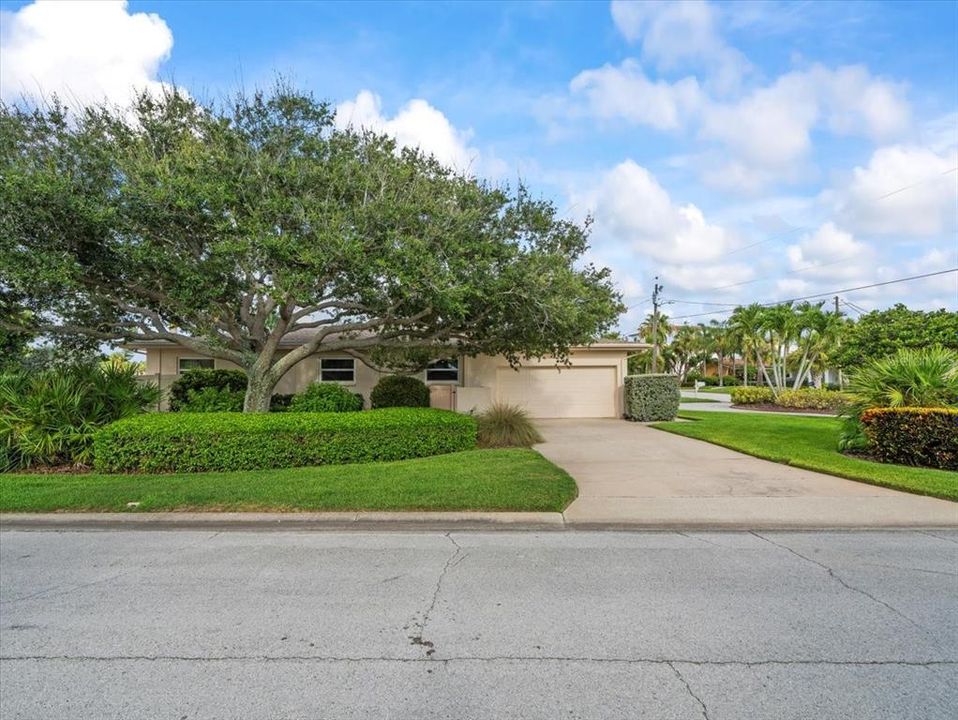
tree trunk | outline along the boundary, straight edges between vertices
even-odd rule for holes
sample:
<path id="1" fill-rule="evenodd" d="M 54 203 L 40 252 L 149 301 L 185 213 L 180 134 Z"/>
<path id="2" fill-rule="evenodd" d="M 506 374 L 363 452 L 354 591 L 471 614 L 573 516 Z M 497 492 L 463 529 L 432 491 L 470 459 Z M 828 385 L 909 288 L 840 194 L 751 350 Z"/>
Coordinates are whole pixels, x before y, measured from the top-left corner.
<path id="1" fill-rule="evenodd" d="M 748 388 L 748 354 L 747 350 L 743 350 L 743 385 Z"/>
<path id="2" fill-rule="evenodd" d="M 272 372 L 257 372 L 255 368 L 248 370 L 248 383 L 244 401 L 243 413 L 261 413 L 270 411 L 271 398 L 277 379 Z"/>

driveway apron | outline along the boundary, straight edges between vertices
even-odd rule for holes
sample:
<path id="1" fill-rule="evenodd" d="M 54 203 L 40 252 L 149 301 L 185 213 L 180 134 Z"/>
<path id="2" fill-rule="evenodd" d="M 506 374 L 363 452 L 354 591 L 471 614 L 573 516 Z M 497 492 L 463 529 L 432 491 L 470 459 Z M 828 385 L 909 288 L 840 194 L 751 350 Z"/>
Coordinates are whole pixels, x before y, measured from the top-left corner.
<path id="1" fill-rule="evenodd" d="M 766 528 L 907 527 L 958 527 L 958 503 L 905 493 L 766 461 L 701 441 L 667 433 L 644 425 L 618 420 L 574 420 L 542 420 L 537 423 L 546 441 L 535 449 L 571 474 L 579 486 L 579 496 L 564 512 L 566 523 L 580 526 L 619 524 L 628 526 Z"/>

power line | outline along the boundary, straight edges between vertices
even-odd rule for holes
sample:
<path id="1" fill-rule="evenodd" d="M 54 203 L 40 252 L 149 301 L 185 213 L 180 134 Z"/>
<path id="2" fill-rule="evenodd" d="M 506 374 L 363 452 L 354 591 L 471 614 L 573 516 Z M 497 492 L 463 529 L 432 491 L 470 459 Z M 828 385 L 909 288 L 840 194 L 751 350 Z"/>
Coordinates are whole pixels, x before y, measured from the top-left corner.
<path id="1" fill-rule="evenodd" d="M 764 307 L 772 306 L 796 302 L 832 295 L 851 292 L 921 279 L 946 274 L 958 272 L 958 267 L 949 269 L 887 281 L 873 283 L 856 287 L 830 291 L 766 303 L 758 303 Z M 706 312 L 674 317 L 672 320 L 676 320 L 732 312 L 732 310 L 715 310 L 717 311 Z"/>
<path id="2" fill-rule="evenodd" d="M 721 255 L 713 260 L 716 261 L 758 246 L 784 238 L 804 230 L 813 230 L 811 226 L 798 226 L 779 234 L 730 251 Z M 914 188 L 937 180 L 942 177 L 958 171 L 958 165 L 934 176 L 928 177 L 911 184 L 903 186 L 877 197 L 873 198 L 870 202 L 876 202 Z M 710 288 L 702 292 L 709 292 L 761 281 L 767 279 L 773 279 L 779 276 L 767 276 L 762 278 L 744 282 Z"/>
<path id="3" fill-rule="evenodd" d="M 712 306 L 735 307 L 739 306 L 742 303 L 720 303 L 688 300 L 676 299 L 670 299 L 664 302 L 671 303 L 676 303 L 698 305 Z"/>
<path id="4" fill-rule="evenodd" d="M 952 173 L 958 171 L 958 167 L 953 167 L 935 176 L 924 179 L 885 194 L 874 199 L 875 201 L 887 198 L 902 192 L 938 179 L 941 177 Z"/>

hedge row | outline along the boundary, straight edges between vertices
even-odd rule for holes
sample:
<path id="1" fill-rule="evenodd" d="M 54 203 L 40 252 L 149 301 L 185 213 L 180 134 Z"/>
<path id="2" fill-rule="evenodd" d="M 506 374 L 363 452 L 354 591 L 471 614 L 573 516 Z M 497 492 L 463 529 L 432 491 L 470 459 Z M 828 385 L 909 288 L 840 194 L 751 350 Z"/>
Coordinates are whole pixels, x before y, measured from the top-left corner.
<path id="1" fill-rule="evenodd" d="M 677 414 L 681 396 L 679 388 L 679 377 L 672 375 L 662 374 L 629 375 L 625 379 L 625 415 L 632 421 L 664 421 L 673 420 Z"/>
<path id="2" fill-rule="evenodd" d="M 267 414 L 211 413 L 147 414 L 117 422 L 99 431 L 94 437 L 95 468 L 103 472 L 177 472 L 224 471 L 399 460 L 473 449 L 476 444 L 476 420 L 470 416 L 436 409 L 395 408 L 353 413 L 285 413 Z"/>
<path id="3" fill-rule="evenodd" d="M 849 398 L 847 394 L 824 389 L 812 388 L 802 388 L 795 390 L 783 390 L 776 396 L 771 388 L 763 386 L 749 386 L 747 387 L 736 387 L 731 390 L 730 397 L 732 404 L 737 405 L 771 404 L 794 409 L 805 409 L 828 410 L 838 413 L 849 404 Z"/>
<path id="4" fill-rule="evenodd" d="M 881 462 L 932 467 L 948 470 L 958 470 L 958 409 L 950 408 L 874 408 L 864 411 L 860 419 L 870 443 L 869 450 Z"/>
<path id="5" fill-rule="evenodd" d="M 734 387 L 730 393 L 731 404 L 738 405 L 763 404 L 773 404 L 775 399 L 773 391 L 768 387 L 760 386 Z"/>
<path id="6" fill-rule="evenodd" d="M 800 409 L 807 409 L 828 410 L 838 413 L 850 404 L 850 397 L 845 393 L 825 389 L 811 388 L 802 388 L 795 390 L 784 390 L 778 394 L 775 403 L 784 407 Z"/>

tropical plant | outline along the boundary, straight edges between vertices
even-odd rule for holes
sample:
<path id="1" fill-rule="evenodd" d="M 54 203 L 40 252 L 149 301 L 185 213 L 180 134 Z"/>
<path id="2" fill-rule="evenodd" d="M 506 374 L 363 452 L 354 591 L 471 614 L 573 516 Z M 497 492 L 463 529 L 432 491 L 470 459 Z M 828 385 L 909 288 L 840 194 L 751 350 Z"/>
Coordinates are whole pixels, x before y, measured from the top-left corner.
<path id="1" fill-rule="evenodd" d="M 478 446 L 485 448 L 518 447 L 528 447 L 544 441 L 542 437 L 524 409 L 514 405 L 496 403 L 477 415 L 478 427 Z"/>
<path id="2" fill-rule="evenodd" d="M 845 412 L 846 420 L 840 440 L 840 449 L 862 449 L 869 445 L 860 421 L 863 413 L 872 408 L 891 408 L 914 407 L 929 408 L 958 407 L 958 351 L 938 346 L 920 349 L 905 348 L 888 357 L 869 362 L 850 377 L 849 387 L 852 403 Z"/>
<path id="3" fill-rule="evenodd" d="M 287 409 L 291 412 L 355 412 L 363 409 L 363 396 L 353 393 L 341 385 L 330 382 L 314 382 L 301 393 L 295 395 L 290 402 Z"/>
<path id="4" fill-rule="evenodd" d="M 62 370 L 54 369 L 33 373 L 22 371 L 0 376 L 0 443 L 9 466 L 28 467 L 40 465 L 90 465 L 92 461 L 92 438 L 96 430 L 116 420 L 137 414 L 158 400 L 157 386 L 139 381 L 135 368 L 128 366 L 109 366 L 85 365 Z"/>

